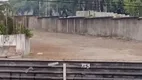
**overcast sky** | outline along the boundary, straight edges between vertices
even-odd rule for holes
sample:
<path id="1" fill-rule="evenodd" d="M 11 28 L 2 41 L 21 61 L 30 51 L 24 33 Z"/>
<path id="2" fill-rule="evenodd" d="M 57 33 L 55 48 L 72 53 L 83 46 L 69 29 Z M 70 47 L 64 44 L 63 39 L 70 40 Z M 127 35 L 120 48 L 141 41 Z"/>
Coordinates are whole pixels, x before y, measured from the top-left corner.
<path id="1" fill-rule="evenodd" d="M 1 1 L 9 1 L 7 0 L 0 0 Z"/>

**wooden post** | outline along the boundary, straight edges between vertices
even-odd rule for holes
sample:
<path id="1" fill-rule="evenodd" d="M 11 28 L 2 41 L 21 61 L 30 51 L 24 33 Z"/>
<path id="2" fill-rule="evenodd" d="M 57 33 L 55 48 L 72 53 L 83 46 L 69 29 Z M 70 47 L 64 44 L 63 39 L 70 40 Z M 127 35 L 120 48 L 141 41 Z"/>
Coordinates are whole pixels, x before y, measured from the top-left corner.
<path id="1" fill-rule="evenodd" d="M 63 80 L 67 80 L 66 77 L 66 63 L 63 63 Z"/>

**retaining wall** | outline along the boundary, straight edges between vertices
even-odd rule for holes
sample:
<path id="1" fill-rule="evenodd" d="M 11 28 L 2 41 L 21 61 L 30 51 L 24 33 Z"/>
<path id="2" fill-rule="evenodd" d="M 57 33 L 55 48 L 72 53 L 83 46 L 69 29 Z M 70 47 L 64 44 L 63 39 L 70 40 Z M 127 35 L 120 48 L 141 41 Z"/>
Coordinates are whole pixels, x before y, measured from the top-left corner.
<path id="1" fill-rule="evenodd" d="M 28 16 L 28 27 L 31 29 L 38 30 L 42 30 L 52 32 L 68 33 L 72 34 L 76 34 L 89 35 L 96 36 L 113 37 L 119 37 L 128 39 L 141 40 L 142 40 L 142 19 L 140 18 L 132 17 L 114 18 L 110 17 L 90 18 L 76 17 L 68 18 L 48 17 L 38 18 L 34 16 Z"/>

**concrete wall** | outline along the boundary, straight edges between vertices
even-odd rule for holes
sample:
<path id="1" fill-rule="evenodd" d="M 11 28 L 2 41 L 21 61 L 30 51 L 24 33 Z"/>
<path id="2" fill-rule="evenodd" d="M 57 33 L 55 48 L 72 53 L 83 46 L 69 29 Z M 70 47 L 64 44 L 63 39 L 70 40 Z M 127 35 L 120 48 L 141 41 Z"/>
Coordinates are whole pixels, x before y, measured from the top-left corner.
<path id="1" fill-rule="evenodd" d="M 26 55 L 30 53 L 30 40 L 27 38 L 26 38 L 24 34 L 18 34 L 16 35 L 0 35 L 0 50 L 1 54 L 0 52 L 1 56 L 2 54 L 7 55 L 7 54 L 14 55 L 14 54 L 21 55 L 21 56 Z M 15 52 L 11 53 L 9 52 L 11 52 L 9 48 L 11 47 L 15 47 L 16 48 L 12 50 Z"/>
<path id="2" fill-rule="evenodd" d="M 105 17 L 87 18 L 80 17 L 72 18 L 61 18 L 55 17 L 51 18 L 47 17 L 49 18 L 43 17 L 45 18 L 39 18 L 32 16 L 33 17 L 28 17 L 28 27 L 31 29 L 42 30 L 52 32 L 68 33 L 73 34 L 90 35 L 95 36 L 112 37 L 120 37 L 126 39 L 142 40 L 142 20 L 141 18 L 131 17 L 115 18 L 109 17 Z"/>
<path id="3" fill-rule="evenodd" d="M 129 15 L 121 14 L 110 12 L 103 12 L 89 11 L 76 11 L 76 16 L 83 17 L 131 17 Z"/>
<path id="4" fill-rule="evenodd" d="M 32 16 L 28 17 L 28 25 L 29 29 L 36 30 L 36 29 L 40 29 L 40 27 L 42 27 L 41 23 L 41 19 L 37 17 L 30 17 Z"/>

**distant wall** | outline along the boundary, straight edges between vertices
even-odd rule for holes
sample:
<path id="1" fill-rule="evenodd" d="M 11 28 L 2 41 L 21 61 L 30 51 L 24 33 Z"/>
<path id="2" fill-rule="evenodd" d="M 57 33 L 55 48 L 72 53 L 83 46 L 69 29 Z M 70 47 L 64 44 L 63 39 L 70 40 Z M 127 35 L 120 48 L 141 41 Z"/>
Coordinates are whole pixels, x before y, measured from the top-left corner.
<path id="1" fill-rule="evenodd" d="M 126 39 L 142 40 L 142 19 L 140 18 L 133 17 L 125 18 L 126 17 L 120 18 L 104 17 L 98 18 L 100 17 L 94 18 L 85 18 L 81 17 L 71 18 L 62 18 L 54 17 L 50 18 L 48 17 L 38 18 L 33 16 L 29 16 L 31 17 L 28 17 L 28 27 L 31 29 L 38 30 L 42 30 L 52 32 L 68 33 L 72 34 L 76 34 L 89 35 L 96 36 L 113 37 L 120 37 Z"/>
<path id="2" fill-rule="evenodd" d="M 93 17 L 131 17 L 128 15 L 115 13 L 113 12 L 100 12 L 92 11 L 88 10 L 90 11 L 76 11 L 76 16 L 85 17 L 90 17 L 88 16 Z"/>

